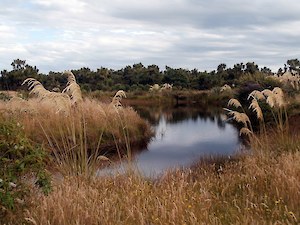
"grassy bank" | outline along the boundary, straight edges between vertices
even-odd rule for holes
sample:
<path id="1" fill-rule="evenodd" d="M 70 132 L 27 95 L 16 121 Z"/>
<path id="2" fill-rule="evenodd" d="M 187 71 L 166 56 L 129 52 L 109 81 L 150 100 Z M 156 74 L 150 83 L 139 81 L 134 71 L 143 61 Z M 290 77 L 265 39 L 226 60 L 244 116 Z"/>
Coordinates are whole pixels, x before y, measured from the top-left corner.
<path id="1" fill-rule="evenodd" d="M 64 176 L 83 176 L 87 178 L 94 176 L 96 171 L 102 164 L 103 160 L 109 160 L 110 154 L 116 155 L 120 158 L 129 154 L 128 150 L 134 145 L 147 143 L 152 134 L 150 127 L 131 107 L 122 107 L 120 98 L 126 94 L 121 91 L 114 96 L 111 103 L 107 104 L 81 97 L 80 93 L 72 93 L 71 97 L 63 93 L 48 92 L 38 81 L 30 80 L 37 85 L 32 88 L 35 98 L 24 99 L 17 96 L 4 99 L 0 103 L 0 207 L 0 224 L 19 224 L 24 222 L 22 214 L 28 206 L 28 197 L 36 189 L 42 195 L 51 192 L 50 175 L 57 172 Z"/>
<path id="2" fill-rule="evenodd" d="M 234 90 L 220 92 L 220 89 L 216 88 L 211 90 L 179 90 L 157 91 L 152 92 L 148 91 L 132 91 L 127 93 L 127 98 L 123 100 L 124 104 L 131 105 L 159 105 L 163 104 L 172 105 L 180 104 L 189 105 L 194 105 L 196 104 L 204 106 L 210 105 L 213 106 L 221 106 L 225 104 L 234 94 Z M 97 99 L 103 102 L 107 102 L 111 101 L 112 92 L 94 91 L 96 92 L 84 93 L 84 94 L 89 97 Z"/>
<path id="3" fill-rule="evenodd" d="M 87 180 L 83 178 L 74 179 L 73 177 L 66 178 L 63 182 L 56 185 L 53 192 L 48 196 L 31 195 L 32 206 L 24 216 L 29 223 L 38 224 L 167 224 L 297 224 L 299 220 L 300 195 L 299 191 L 300 183 L 300 135 L 295 135 L 290 141 L 294 142 L 292 151 L 276 154 L 282 151 L 282 145 L 274 145 L 272 151 L 267 151 L 271 148 L 256 150 L 251 156 L 243 157 L 228 161 L 219 166 L 200 163 L 188 169 L 167 173 L 158 180 L 148 180 L 133 174 L 129 174 L 92 180 Z M 275 133 L 274 136 L 270 136 L 270 140 L 276 140 L 277 137 Z"/>
<path id="4" fill-rule="evenodd" d="M 300 219 L 300 134 L 295 131 L 291 132 L 291 126 L 285 116 L 285 104 L 281 105 L 283 99 L 273 102 L 267 99 L 259 100 L 253 97 L 250 110 L 254 110 L 255 117 L 259 120 L 257 134 L 253 131 L 249 119 L 244 110 L 236 101 L 231 101 L 238 111 L 229 110 L 231 115 L 247 130 L 252 151 L 234 157 L 219 161 L 211 160 L 201 160 L 190 168 L 167 172 L 158 178 L 151 179 L 142 177 L 138 174 L 129 171 L 125 174 L 98 178 L 84 172 L 78 173 L 67 173 L 60 179 L 53 183 L 53 190 L 47 195 L 41 194 L 40 190 L 33 187 L 28 195 L 24 196 L 24 203 L 14 211 L 9 211 L 1 222 L 8 224 L 19 224 L 23 223 L 34 224 L 298 224 Z M 49 148 L 62 145 L 62 149 L 73 150 L 80 153 L 88 144 L 87 139 L 89 132 L 93 135 L 98 132 L 97 137 L 105 140 L 105 133 L 102 129 L 88 131 L 89 127 L 94 128 L 95 120 L 105 128 L 112 124 L 116 124 L 117 129 L 111 129 L 116 144 L 119 139 L 118 133 L 124 136 L 127 143 L 128 137 L 134 137 L 135 126 L 131 128 L 128 124 L 135 121 L 126 108 L 118 110 L 107 105 L 107 109 L 102 106 L 96 110 L 92 100 L 86 106 L 67 117 L 63 117 L 55 123 L 55 114 L 48 115 L 43 111 L 43 115 L 53 116 L 53 122 L 40 121 L 41 130 L 47 134 L 45 142 L 50 143 Z M 265 105 L 275 120 L 274 127 L 270 130 L 266 125 L 260 107 L 261 103 Z M 75 160 L 75 164 L 64 164 L 70 171 L 84 167 Z M 100 115 L 107 115 L 102 123 L 96 119 Z M 268 96 L 278 97 L 276 92 L 269 91 Z M 32 117 L 24 121 L 34 121 Z M 64 158 L 58 164 L 66 162 Z M 35 132 L 34 125 L 30 132 Z M 66 127 L 66 134 L 61 127 Z M 77 143 L 73 145 L 74 136 Z M 129 129 L 124 131 L 124 125 Z M 73 123 L 66 123 L 69 119 Z M 75 133 L 67 133 L 75 130 Z M 97 136 L 91 136 L 93 140 Z M 38 136 L 37 132 L 33 136 Z"/>
<path id="5" fill-rule="evenodd" d="M 284 96 L 281 90 L 277 88 L 272 91 L 254 92 L 250 94 L 252 100 L 250 108 L 255 112 L 261 128 L 258 133 L 254 134 L 252 129 L 251 122 L 240 104 L 237 100 L 231 100 L 229 105 L 239 108 L 244 112 L 229 110 L 229 114 L 238 122 L 242 124 L 241 134 L 247 131 L 251 147 L 251 153 L 216 163 L 200 162 L 189 169 L 166 173 L 158 179 L 150 180 L 131 173 L 114 177 L 107 177 L 102 179 L 88 180 L 81 178 L 74 183 L 73 179 L 66 179 L 55 187 L 56 191 L 49 196 L 38 199 L 33 198 L 33 202 L 42 202 L 42 208 L 39 203 L 26 214 L 31 222 L 38 224 L 48 223 L 53 224 L 72 224 L 88 222 L 90 224 L 96 224 L 100 221 L 106 224 L 298 224 L 300 215 L 299 211 L 300 201 L 300 137 L 299 133 L 291 133 L 285 111 Z M 266 129 L 263 113 L 259 105 L 266 102 L 274 116 L 275 124 L 272 130 Z M 71 209 L 66 206 L 73 205 Z"/>

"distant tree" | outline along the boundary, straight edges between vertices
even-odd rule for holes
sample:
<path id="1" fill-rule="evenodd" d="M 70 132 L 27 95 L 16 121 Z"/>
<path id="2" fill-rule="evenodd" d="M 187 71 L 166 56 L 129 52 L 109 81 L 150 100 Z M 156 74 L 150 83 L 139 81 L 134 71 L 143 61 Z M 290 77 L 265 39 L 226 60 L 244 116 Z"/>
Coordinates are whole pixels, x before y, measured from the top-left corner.
<path id="1" fill-rule="evenodd" d="M 148 84 L 150 85 L 157 84 L 155 83 L 160 84 L 162 83 L 163 75 L 158 66 L 153 64 L 154 65 L 149 65 L 147 68 L 147 76 L 151 77 L 149 78 L 149 82 Z"/>
<path id="2" fill-rule="evenodd" d="M 226 64 L 222 63 L 219 65 L 218 65 L 217 69 L 217 73 L 221 73 L 225 71 L 226 67 Z"/>
<path id="3" fill-rule="evenodd" d="M 14 68 L 10 71 L 5 70 L 1 71 L 1 89 L 4 90 L 16 90 L 21 88 L 22 83 L 26 78 L 31 77 L 38 79 L 39 77 L 39 73 L 38 75 L 39 70 L 38 70 L 35 65 L 34 67 L 27 64 L 26 65 L 26 60 L 15 59 L 10 65 Z"/>
<path id="4" fill-rule="evenodd" d="M 277 72 L 277 73 L 279 76 L 283 74 L 284 73 L 282 68 L 279 68 Z"/>
<path id="5" fill-rule="evenodd" d="M 163 83 L 167 83 L 172 84 L 177 87 L 188 88 L 189 86 L 189 71 L 181 68 L 177 69 L 174 69 L 170 67 L 166 66 L 166 71 L 165 69 L 164 74 Z"/>
<path id="6" fill-rule="evenodd" d="M 246 62 L 246 67 L 245 72 L 252 74 L 256 74 L 254 73 L 259 71 L 258 65 L 253 62 L 248 62 L 247 64 Z"/>
<path id="7" fill-rule="evenodd" d="M 264 68 L 261 68 L 261 72 L 267 75 L 272 75 L 273 74 L 270 68 L 266 67 L 262 67 Z"/>
<path id="8" fill-rule="evenodd" d="M 287 60 L 287 62 L 288 68 L 290 72 L 298 72 L 299 74 L 300 70 L 300 61 L 297 59 L 289 59 L 291 60 Z"/>
<path id="9" fill-rule="evenodd" d="M 11 64 L 11 65 L 15 71 L 24 69 L 26 64 L 26 60 L 15 59 Z"/>
<path id="10" fill-rule="evenodd" d="M 227 69 L 228 75 L 228 80 L 232 81 L 232 83 L 235 83 L 237 79 L 238 80 L 241 76 L 242 75 L 243 75 L 245 69 L 245 65 L 242 63 L 237 63 L 239 64 L 235 64 L 233 68 L 229 68 Z"/>

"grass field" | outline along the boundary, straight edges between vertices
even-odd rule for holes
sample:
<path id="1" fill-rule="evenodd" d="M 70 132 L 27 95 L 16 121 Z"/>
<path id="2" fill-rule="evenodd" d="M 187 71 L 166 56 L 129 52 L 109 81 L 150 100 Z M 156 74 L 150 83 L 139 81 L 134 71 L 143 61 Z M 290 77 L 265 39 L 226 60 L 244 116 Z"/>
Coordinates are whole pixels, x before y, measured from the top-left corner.
<path id="1" fill-rule="evenodd" d="M 241 135 L 248 135 L 251 151 L 229 158 L 200 160 L 189 168 L 166 172 L 160 177 L 146 178 L 128 168 L 127 173 L 112 176 L 94 177 L 95 172 L 98 168 L 98 156 L 103 156 L 103 143 L 112 143 L 119 147 L 123 145 L 125 153 L 131 150 L 130 143 L 152 136 L 149 126 L 131 107 L 122 107 L 118 95 L 108 104 L 77 96 L 80 103 L 73 98 L 68 108 L 60 106 L 62 99 L 55 94 L 42 90 L 42 100 L 25 100 L 16 98 L 0 104 L 0 109 L 2 113 L 1 122 L 17 124 L 13 127 L 21 132 L 17 139 L 11 138 L 6 125 L 1 131 L 1 146 L 11 146 L 7 148 L 1 148 L 1 153 L 13 146 L 15 141 L 31 149 L 33 144 L 38 144 L 48 155 L 49 162 L 45 162 L 45 166 L 53 165 L 61 174 L 52 180 L 52 190 L 45 194 L 32 182 L 25 182 L 35 177 L 28 175 L 11 181 L 16 182 L 5 187 L 0 180 L 1 224 L 143 224 L 300 224 L 300 135 L 297 129 L 293 129 L 292 124 L 288 121 L 283 94 L 278 88 L 261 94 L 265 96 L 263 100 L 259 92 L 252 93 L 250 109 L 258 121 L 257 131 L 253 128 L 249 118 L 239 102 L 232 100 L 228 107 L 232 107 L 236 109 L 226 109 L 231 117 L 242 126 Z M 26 187 L 26 194 L 13 199 L 15 206 L 8 210 L 3 193 L 14 193 L 13 185 Z M 263 103 L 274 122 L 271 129 L 265 122 L 265 113 L 261 107 Z M 14 159 L 14 155 L 3 155 L 9 160 Z M 1 168 L 3 173 L 9 174 L 8 168 Z M 56 99 L 54 104 L 49 99 Z M 69 85 L 75 81 L 71 79 Z M 47 95 L 47 101 L 43 100 Z M 36 151 L 30 151 L 34 155 Z"/>

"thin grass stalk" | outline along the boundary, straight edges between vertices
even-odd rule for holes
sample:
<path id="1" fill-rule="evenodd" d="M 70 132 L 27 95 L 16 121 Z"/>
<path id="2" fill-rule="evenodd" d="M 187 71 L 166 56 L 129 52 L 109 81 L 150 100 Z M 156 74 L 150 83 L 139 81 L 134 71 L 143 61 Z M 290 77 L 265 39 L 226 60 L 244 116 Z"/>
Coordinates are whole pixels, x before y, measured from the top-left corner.
<path id="1" fill-rule="evenodd" d="M 131 152 L 131 148 L 130 144 L 129 135 L 126 122 L 127 121 L 123 122 L 123 120 L 120 114 L 119 115 L 119 111 L 117 111 L 117 112 L 121 126 L 122 126 L 122 130 L 124 137 L 126 149 L 127 155 L 129 162 L 131 162 L 132 158 Z"/>

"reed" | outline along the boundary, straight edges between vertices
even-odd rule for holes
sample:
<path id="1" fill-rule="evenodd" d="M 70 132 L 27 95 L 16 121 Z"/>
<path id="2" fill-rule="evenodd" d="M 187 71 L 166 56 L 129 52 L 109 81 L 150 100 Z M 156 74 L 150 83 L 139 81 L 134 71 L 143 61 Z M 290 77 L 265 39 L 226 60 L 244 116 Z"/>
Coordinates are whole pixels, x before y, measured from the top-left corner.
<path id="1" fill-rule="evenodd" d="M 71 71 L 65 71 L 64 74 L 68 76 L 68 80 L 66 88 L 62 91 L 62 93 L 66 93 L 70 96 L 72 105 L 76 105 L 80 104 L 83 100 L 81 90 L 79 85 L 77 84 L 76 79 L 74 75 Z"/>
<path id="2" fill-rule="evenodd" d="M 266 136 L 267 134 L 264 118 L 263 112 L 261 108 L 260 103 L 264 101 L 269 105 L 271 112 L 273 116 L 276 127 L 282 133 L 288 130 L 288 118 L 286 108 L 286 103 L 285 99 L 284 94 L 281 88 L 275 87 L 272 91 L 268 89 L 261 91 L 255 90 L 250 93 L 247 99 L 252 101 L 249 107 L 256 115 L 257 120 L 259 120 L 260 128 L 260 133 Z M 249 128 L 252 134 L 253 133 L 253 129 L 249 118 L 246 114 L 244 109 L 241 104 L 237 99 L 229 99 L 227 106 L 233 106 L 236 108 L 241 108 L 242 112 L 237 111 L 225 108 L 229 115 L 236 121 L 243 124 L 243 128 Z M 242 132 L 239 134 L 249 134 L 246 129 Z"/>
<path id="3" fill-rule="evenodd" d="M 132 174 L 119 175 L 90 180 L 82 178 L 75 180 L 71 178 L 65 180 L 54 187 L 54 191 L 48 196 L 31 196 L 33 204 L 28 210 L 25 217 L 29 224 L 131 224 L 298 224 L 300 216 L 299 208 L 300 200 L 299 186 L 300 182 L 300 172 L 299 135 L 294 140 L 298 150 L 294 153 L 284 153 L 276 158 L 270 156 L 263 151 L 255 153 L 250 157 L 240 157 L 235 160 L 227 160 L 222 164 L 222 173 L 216 173 L 216 165 L 199 163 L 190 168 L 168 172 L 158 179 L 148 179 Z M 274 143 L 274 148 L 281 148 Z M 269 138 L 277 138 L 273 136 Z"/>
<path id="4" fill-rule="evenodd" d="M 103 159 L 103 154 L 112 154 L 116 147 L 120 155 L 126 153 L 121 148 L 130 149 L 131 142 L 144 142 L 148 140 L 152 134 L 148 124 L 140 118 L 136 112 L 131 108 L 123 108 L 120 100 L 126 96 L 125 92 L 121 90 L 116 93 L 111 104 L 106 104 L 88 99 L 83 99 L 81 93 L 80 89 L 72 72 L 66 71 L 68 78 L 68 82 L 66 87 L 62 93 L 51 92 L 45 89 L 41 83 L 33 78 L 26 79 L 23 84 L 27 84 L 32 97 L 28 100 L 18 99 L 0 103 L 0 108 L 6 116 L 14 119 L 20 123 L 24 128 L 26 135 L 35 142 L 42 144 L 49 153 L 54 156 L 54 163 L 59 172 L 65 175 L 81 175 L 91 177 L 99 167 L 99 160 Z"/>

